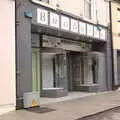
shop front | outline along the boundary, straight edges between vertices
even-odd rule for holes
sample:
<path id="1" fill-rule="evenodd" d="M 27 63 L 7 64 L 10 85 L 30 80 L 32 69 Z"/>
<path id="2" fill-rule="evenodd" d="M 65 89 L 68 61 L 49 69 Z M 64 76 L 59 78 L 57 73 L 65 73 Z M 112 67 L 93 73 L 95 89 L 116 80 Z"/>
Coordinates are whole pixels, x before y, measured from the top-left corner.
<path id="1" fill-rule="evenodd" d="M 52 9 L 44 7 L 34 4 L 28 0 L 24 5 L 25 6 L 18 7 L 17 12 L 17 19 L 19 22 L 22 21 L 22 25 L 21 23 L 17 25 L 17 102 L 18 106 L 21 106 L 23 98 L 22 96 L 26 92 L 40 92 L 40 96 L 57 98 L 55 97 L 62 97 L 68 95 L 68 92 L 73 91 L 96 92 L 110 90 L 111 83 L 109 74 L 107 74 L 110 62 L 108 62 L 110 55 L 109 50 L 108 30 L 105 26 L 89 23 L 71 15 L 65 14 L 64 12 L 52 10 Z M 17 4 L 20 3 L 23 1 L 18 1 Z"/>
<path id="2" fill-rule="evenodd" d="M 92 43 L 89 43 L 71 40 L 58 37 L 55 37 L 47 35 L 42 35 L 39 38 L 39 34 L 32 34 L 32 75 L 33 91 L 40 91 L 40 89 L 42 93 L 41 95 L 45 97 L 57 97 L 66 95 L 70 91 L 76 91 L 95 92 L 102 91 L 106 90 L 106 79 L 105 68 L 106 70 L 105 63 L 105 57 L 104 53 L 95 51 L 92 51 Z M 59 94 L 58 96 L 52 94 L 52 92 L 50 95 L 50 91 L 56 91 L 58 92 L 62 90 L 60 89 L 64 90 L 63 94 Z M 104 83 L 102 84 L 105 86 L 100 86 L 100 84 L 98 84 L 103 82 L 99 79 L 102 79 Z M 42 44 L 40 45 L 40 40 Z M 38 39 L 41 38 L 41 40 Z"/>

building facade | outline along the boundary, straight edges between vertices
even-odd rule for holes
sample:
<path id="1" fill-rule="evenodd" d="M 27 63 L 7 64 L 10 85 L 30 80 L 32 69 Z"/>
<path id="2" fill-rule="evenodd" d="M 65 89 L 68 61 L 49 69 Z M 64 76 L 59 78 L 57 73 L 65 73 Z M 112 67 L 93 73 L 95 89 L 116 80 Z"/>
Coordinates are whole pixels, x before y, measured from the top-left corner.
<path id="1" fill-rule="evenodd" d="M 115 2 L 111 2 L 111 16 L 112 22 L 111 20 L 112 26 L 112 34 L 113 46 L 114 60 L 114 72 L 115 86 L 119 86 L 120 84 L 120 75 L 119 77 L 120 69 L 120 62 L 119 64 L 120 58 L 120 2 L 118 1 L 113 1 Z"/>
<path id="2" fill-rule="evenodd" d="M 63 0 L 57 1 L 59 0 L 16 0 L 16 20 L 17 54 L 16 61 L 17 59 L 17 79 L 16 83 L 17 93 L 17 105 L 18 107 L 22 106 L 23 96 L 24 92 L 40 92 L 40 96 L 51 97 L 58 97 L 63 96 L 68 94 L 68 92 L 75 91 L 98 92 L 103 91 L 112 90 L 112 85 L 111 52 L 111 46 L 109 30 L 109 3 L 102 0 L 77 0 L 73 1 Z M 54 92 L 57 91 L 57 94 Z"/>
<path id="3" fill-rule="evenodd" d="M 15 68 L 16 67 L 15 64 L 15 1 L 9 0 L 1 0 L 0 3 L 0 12 L 1 16 L 0 23 L 0 38 L 1 42 L 0 47 L 0 52 L 1 56 L 0 63 L 0 97 L 0 115 L 10 111 L 12 111 L 16 109 L 16 93 L 15 82 L 16 84 L 15 77 L 16 76 L 15 73 L 16 73 Z"/>

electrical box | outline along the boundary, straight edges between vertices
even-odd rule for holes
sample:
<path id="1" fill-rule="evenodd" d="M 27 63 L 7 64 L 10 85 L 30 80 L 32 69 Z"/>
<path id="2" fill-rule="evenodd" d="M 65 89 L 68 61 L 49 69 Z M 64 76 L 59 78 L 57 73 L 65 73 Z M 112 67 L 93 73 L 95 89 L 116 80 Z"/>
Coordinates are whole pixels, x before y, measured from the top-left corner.
<path id="1" fill-rule="evenodd" d="M 27 108 L 40 106 L 40 93 L 38 92 L 26 92 L 28 93 L 24 93 L 23 97 L 24 103 L 24 108 Z"/>

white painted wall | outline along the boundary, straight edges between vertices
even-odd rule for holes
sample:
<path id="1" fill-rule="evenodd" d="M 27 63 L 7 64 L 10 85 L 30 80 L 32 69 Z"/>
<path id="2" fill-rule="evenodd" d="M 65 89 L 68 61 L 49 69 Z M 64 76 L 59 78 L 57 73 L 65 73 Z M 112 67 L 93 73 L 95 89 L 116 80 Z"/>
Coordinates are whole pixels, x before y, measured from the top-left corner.
<path id="1" fill-rule="evenodd" d="M 15 110 L 16 102 L 15 83 L 15 4 L 14 0 L 0 0 L 0 115 L 7 112 Z"/>
<path id="2" fill-rule="evenodd" d="M 93 23 L 97 23 L 97 17 L 98 19 L 100 24 L 105 25 L 107 26 L 109 21 L 109 3 L 107 2 L 104 1 L 106 0 L 91 0 L 92 2 L 92 19 L 90 20 L 85 18 L 84 13 L 84 0 L 50 0 L 50 5 L 56 7 L 56 4 L 60 4 L 59 5 L 58 9 L 60 9 L 64 11 L 68 12 L 83 18 L 84 19 Z M 98 11 L 98 15 L 96 14 L 96 10 Z"/>

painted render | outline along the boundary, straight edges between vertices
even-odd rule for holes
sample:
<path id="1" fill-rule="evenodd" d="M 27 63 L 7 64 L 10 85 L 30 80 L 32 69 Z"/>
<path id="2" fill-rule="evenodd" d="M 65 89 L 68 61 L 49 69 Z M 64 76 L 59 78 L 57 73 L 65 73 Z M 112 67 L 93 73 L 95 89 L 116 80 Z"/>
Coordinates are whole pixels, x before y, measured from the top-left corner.
<path id="1" fill-rule="evenodd" d="M 112 25 L 113 39 L 113 45 L 114 49 L 118 49 L 119 51 L 120 47 L 120 22 L 117 21 L 120 20 L 120 11 L 118 11 L 118 7 L 120 10 L 120 4 L 113 2 L 112 5 Z"/>
<path id="2" fill-rule="evenodd" d="M 15 2 L 11 0 L 1 0 L 0 3 L 0 16 L 1 14 L 0 21 L 0 38 L 1 42 L 0 47 L 0 52 L 1 56 L 0 61 L 0 115 L 5 113 L 11 111 L 15 110 L 16 103 L 15 84 Z"/>

